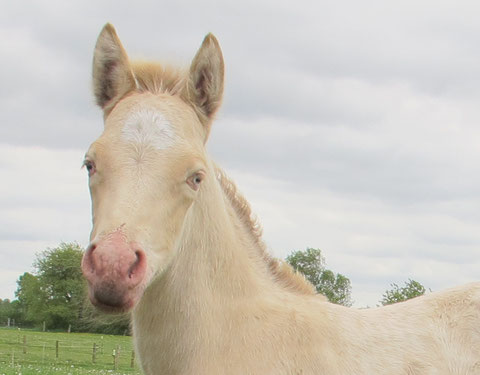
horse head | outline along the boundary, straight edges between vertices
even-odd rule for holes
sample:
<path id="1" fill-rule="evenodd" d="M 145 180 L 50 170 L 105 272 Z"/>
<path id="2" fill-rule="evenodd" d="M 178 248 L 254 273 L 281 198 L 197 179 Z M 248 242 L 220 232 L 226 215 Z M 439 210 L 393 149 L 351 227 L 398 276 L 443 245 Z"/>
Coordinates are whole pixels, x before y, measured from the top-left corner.
<path id="1" fill-rule="evenodd" d="M 82 269 L 89 286 L 89 298 L 93 304 L 107 311 L 128 311 L 134 307 L 151 281 L 167 268 L 176 251 L 185 220 L 205 181 L 216 177 L 207 165 L 205 147 L 213 117 L 222 100 L 224 67 L 222 54 L 216 38 L 210 34 L 206 36 L 188 71 L 183 73 L 155 65 L 131 63 L 113 27 L 107 23 L 100 34 L 95 48 L 93 64 L 93 84 L 96 101 L 104 113 L 104 131 L 86 152 L 84 164 L 88 172 L 92 205 L 93 227 L 88 248 L 83 258 Z"/>

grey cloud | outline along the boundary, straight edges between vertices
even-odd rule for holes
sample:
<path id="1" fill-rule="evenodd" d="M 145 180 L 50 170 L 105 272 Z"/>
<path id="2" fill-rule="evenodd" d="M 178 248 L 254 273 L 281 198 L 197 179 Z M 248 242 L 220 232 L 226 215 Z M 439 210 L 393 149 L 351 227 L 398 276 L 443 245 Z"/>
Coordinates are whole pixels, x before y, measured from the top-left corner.
<path id="1" fill-rule="evenodd" d="M 75 1 L 68 10 L 58 3 L 54 6 L 34 2 L 29 13 L 19 4 L 8 7 L 3 14 L 5 39 L 17 34 L 20 44 L 11 49 L 2 78 L 9 98 L 1 109 L 14 132 L 3 132 L 2 139 L 9 142 L 28 144 L 38 143 L 51 146 L 62 147 L 55 139 L 63 139 L 72 128 L 71 146 L 83 147 L 97 130 L 101 118 L 92 103 L 90 88 L 90 66 L 94 42 L 101 26 L 108 20 L 116 23 L 120 35 L 132 57 L 146 57 L 178 61 L 187 65 L 205 33 L 209 31 L 217 32 L 223 46 L 227 65 L 227 87 L 224 114 L 248 120 L 271 115 L 324 124 L 368 124 L 379 120 L 376 112 L 363 110 L 350 101 L 343 101 L 353 87 L 332 85 L 333 80 L 352 79 L 374 85 L 398 82 L 429 90 L 439 95 L 445 92 L 472 92 L 474 83 L 480 74 L 477 49 L 473 47 L 472 31 L 465 25 L 465 18 L 455 17 L 453 21 L 454 29 L 462 43 L 453 43 L 451 33 L 443 31 L 437 40 L 431 33 L 446 21 L 443 13 L 429 14 L 429 8 L 415 5 L 415 12 L 411 13 L 410 3 L 391 9 L 378 1 L 366 6 L 351 2 L 342 2 L 334 7 L 324 4 L 306 3 L 304 10 L 286 4 L 276 5 L 266 2 L 227 4 L 213 1 L 197 6 L 186 2 L 166 3 L 161 10 L 145 13 L 144 9 L 156 3 L 147 1 L 140 6 L 119 5 L 112 9 L 107 2 L 98 2 L 95 7 Z M 32 120 L 30 113 L 36 114 L 37 130 L 28 127 Z M 66 118 L 75 114 L 74 124 L 69 124 Z M 459 9 L 460 14 L 469 16 L 469 9 Z M 24 24 L 16 22 L 21 13 Z"/>
<path id="2" fill-rule="evenodd" d="M 24 255 L 47 243 L 54 245 L 60 240 L 87 239 L 90 221 L 88 195 L 84 180 L 64 171 L 79 170 L 83 152 L 102 130 L 102 118 L 91 97 L 90 70 L 94 43 L 102 25 L 112 21 L 131 57 L 161 59 L 187 65 L 207 31 L 218 35 L 227 63 L 226 100 L 212 131 L 209 147 L 216 160 L 228 170 L 240 175 L 239 184 L 264 220 L 266 239 L 279 257 L 291 250 L 312 246 L 324 248 L 330 267 L 351 277 L 355 289 L 378 300 L 390 282 L 402 282 L 405 277 L 421 278 L 433 289 L 478 278 L 477 248 L 480 217 L 479 124 L 480 114 L 477 83 L 480 77 L 478 5 L 472 2 L 410 1 L 400 3 L 339 1 L 334 3 L 259 1 L 228 2 L 218 1 L 160 3 L 151 1 L 112 4 L 106 1 L 30 2 L 28 6 L 16 1 L 2 7 L 0 41 L 2 47 L 0 105 L 0 142 L 4 145 L 27 145 L 19 149 L 1 150 L 0 166 L 4 183 L 0 185 L 2 214 L 1 255 L 26 248 Z M 45 242 L 5 241 L 6 237 L 40 239 Z M 37 146 L 53 150 L 49 153 L 38 152 Z"/>
<path id="3" fill-rule="evenodd" d="M 308 190 L 323 187 L 341 193 L 368 196 L 410 204 L 417 202 L 449 199 L 455 191 L 456 196 L 474 196 L 480 184 L 477 172 L 478 168 L 472 164 L 466 170 L 457 164 L 464 160 L 460 155 L 451 163 L 445 162 L 444 149 L 439 145 L 436 151 L 439 156 L 436 160 L 424 154 L 421 147 L 412 149 L 403 146 L 401 142 L 370 130 L 326 126 L 294 124 L 280 120 L 270 119 L 265 121 L 245 121 L 219 122 L 212 131 L 212 141 L 210 145 L 213 154 L 222 160 L 227 167 L 242 168 L 251 172 L 283 180 L 294 181 L 302 189 Z"/>

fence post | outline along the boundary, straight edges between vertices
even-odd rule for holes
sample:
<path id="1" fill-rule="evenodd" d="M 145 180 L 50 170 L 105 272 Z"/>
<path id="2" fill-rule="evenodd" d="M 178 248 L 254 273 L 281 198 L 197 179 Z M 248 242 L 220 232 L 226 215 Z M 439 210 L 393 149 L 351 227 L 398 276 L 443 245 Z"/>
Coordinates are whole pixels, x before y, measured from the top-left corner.
<path id="1" fill-rule="evenodd" d="M 68 329 L 68 333 L 71 333 L 71 324 L 69 324 Z"/>
<path id="2" fill-rule="evenodd" d="M 7 327 L 10 327 L 11 322 L 11 318 L 9 316 L 7 323 Z"/>
<path id="3" fill-rule="evenodd" d="M 25 334 L 23 337 L 23 354 L 27 354 L 27 339 Z"/>
<path id="4" fill-rule="evenodd" d="M 118 368 L 118 346 L 116 350 L 115 348 L 113 351 L 113 369 L 116 371 Z"/>
<path id="5" fill-rule="evenodd" d="M 130 366 L 132 368 L 134 368 L 135 355 L 135 351 L 133 349 L 132 352 Z"/>
<path id="6" fill-rule="evenodd" d="M 92 363 L 95 364 L 96 362 L 96 352 L 97 348 L 96 343 L 93 343 L 92 359 Z"/>
<path id="7" fill-rule="evenodd" d="M 47 322 L 43 321 L 43 332 L 47 331 L 46 330 L 46 323 Z"/>
<path id="8" fill-rule="evenodd" d="M 56 359 L 58 359 L 59 355 L 59 340 L 56 340 Z"/>
<path id="9" fill-rule="evenodd" d="M 120 345 L 117 345 L 116 348 L 116 367 L 118 370 L 118 364 L 120 359 L 120 355 L 121 349 Z"/>

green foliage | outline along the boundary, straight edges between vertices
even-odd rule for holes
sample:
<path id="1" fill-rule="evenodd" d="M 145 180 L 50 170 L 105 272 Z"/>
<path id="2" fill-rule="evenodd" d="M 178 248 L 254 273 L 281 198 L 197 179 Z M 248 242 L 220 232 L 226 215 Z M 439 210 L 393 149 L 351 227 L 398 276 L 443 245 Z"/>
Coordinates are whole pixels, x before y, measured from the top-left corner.
<path id="1" fill-rule="evenodd" d="M 66 328 L 71 324 L 74 328 L 80 316 L 86 290 L 86 286 L 82 275 L 81 266 L 81 262 L 83 254 L 83 250 L 77 243 L 61 243 L 58 247 L 51 249 L 50 248 L 38 254 L 34 264 L 38 277 L 42 293 L 45 298 L 45 304 L 42 316 L 43 320 L 47 322 L 48 326 L 54 328 Z"/>
<path id="2" fill-rule="evenodd" d="M 38 254 L 34 263 L 35 275 L 26 272 L 19 278 L 16 294 L 21 307 L 25 323 L 39 326 L 45 321 L 48 327 L 52 329 L 65 329 L 70 325 L 75 326 L 79 319 L 85 293 L 85 284 L 82 277 L 81 268 L 81 262 L 83 251 L 79 245 L 74 243 L 62 243 L 56 248 L 48 249 Z"/>
<path id="3" fill-rule="evenodd" d="M 26 272 L 17 279 L 17 289 L 15 293 L 18 303 L 18 312 L 21 317 L 19 323 L 30 325 L 38 323 L 39 321 L 43 321 L 43 308 L 46 297 L 42 291 L 38 277 L 32 274 Z"/>
<path id="4" fill-rule="evenodd" d="M 410 279 L 405 283 L 405 287 L 399 287 L 396 283 L 391 284 L 392 289 L 388 290 L 382 295 L 382 300 L 379 302 L 383 305 L 387 305 L 408 300 L 409 299 L 425 294 L 426 290 L 424 286 L 415 280 Z"/>
<path id="5" fill-rule="evenodd" d="M 314 286 L 318 292 L 326 296 L 330 302 L 347 306 L 352 306 L 351 293 L 351 282 L 347 277 L 341 274 L 336 274 L 332 271 L 325 268 L 325 260 L 321 253 L 320 249 L 307 248 L 305 251 L 293 251 L 285 260 L 297 271 L 302 273 Z"/>
<path id="6" fill-rule="evenodd" d="M 16 313 L 16 306 L 18 303 L 18 301 L 11 302 L 9 299 L 0 300 L 0 325 L 7 325 L 8 319 L 18 319 L 20 315 Z"/>

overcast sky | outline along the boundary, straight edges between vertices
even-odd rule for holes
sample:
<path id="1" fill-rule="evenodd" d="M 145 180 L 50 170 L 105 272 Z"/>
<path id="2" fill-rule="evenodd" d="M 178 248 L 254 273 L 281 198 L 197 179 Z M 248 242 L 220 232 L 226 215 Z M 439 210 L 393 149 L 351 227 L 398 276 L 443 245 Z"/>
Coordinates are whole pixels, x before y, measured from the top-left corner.
<path id="1" fill-rule="evenodd" d="M 433 291 L 480 279 L 480 22 L 480 3 L 476 1 L 277 1 L 140 1 L 79 1 L 2 1 L 0 19 L 0 298 L 13 298 L 18 276 L 30 270 L 36 253 L 65 241 L 76 241 L 83 246 L 87 244 L 91 221 L 86 172 L 80 168 L 86 148 L 102 132 L 102 114 L 93 101 L 90 83 L 92 52 L 98 34 L 105 22 L 113 22 L 131 58 L 161 59 L 187 66 L 207 32 L 213 32 L 221 43 L 226 63 L 226 88 L 224 104 L 213 129 L 208 149 L 218 163 L 233 177 L 262 222 L 266 241 L 274 256 L 284 258 L 288 253 L 308 247 L 321 248 L 329 268 L 350 278 L 356 306 L 375 306 L 391 283 L 415 279 Z"/>

